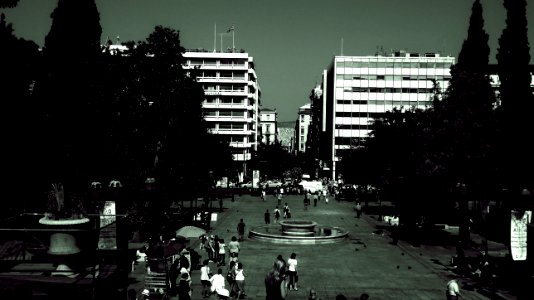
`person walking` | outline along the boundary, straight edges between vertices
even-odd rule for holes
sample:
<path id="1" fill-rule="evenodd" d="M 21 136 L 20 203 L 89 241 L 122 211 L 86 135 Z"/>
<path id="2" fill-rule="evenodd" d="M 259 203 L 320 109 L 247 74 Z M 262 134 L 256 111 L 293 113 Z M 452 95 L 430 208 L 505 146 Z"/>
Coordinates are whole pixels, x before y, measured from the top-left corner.
<path id="1" fill-rule="evenodd" d="M 266 201 L 266 192 L 264 187 L 262 187 L 261 192 L 261 199 L 262 201 Z"/>
<path id="2" fill-rule="evenodd" d="M 355 208 L 357 214 L 357 218 L 360 218 L 362 213 L 362 207 L 360 203 L 361 202 L 357 202 Z"/>
<path id="3" fill-rule="evenodd" d="M 239 262 L 235 271 L 235 283 L 237 290 L 237 295 L 236 299 L 242 299 L 240 298 L 246 296 L 245 291 L 245 275 L 243 267 L 243 263 Z"/>
<path id="4" fill-rule="evenodd" d="M 283 208 L 283 213 L 284 219 L 287 219 L 288 218 L 289 208 L 288 203 L 285 203 L 284 207 Z"/>
<path id="5" fill-rule="evenodd" d="M 276 208 L 274 210 L 275 223 L 278 223 L 280 218 L 280 216 L 281 214 L 279 209 L 277 205 Z"/>
<path id="6" fill-rule="evenodd" d="M 238 259 L 240 248 L 240 244 L 236 237 L 234 236 L 232 236 L 231 240 L 228 245 L 228 249 L 230 253 L 230 261 L 238 262 Z"/>
<path id="7" fill-rule="evenodd" d="M 294 289 L 296 292 L 298 289 L 297 284 L 298 280 L 297 265 L 298 264 L 295 253 L 292 253 L 287 261 L 288 271 L 288 275 L 289 279 L 288 288 L 290 290 Z"/>
<path id="8" fill-rule="evenodd" d="M 219 239 L 219 243 L 218 258 L 218 262 L 217 266 L 224 266 L 226 265 L 225 261 L 225 257 L 226 249 L 225 251 L 226 246 L 223 238 Z"/>
<path id="9" fill-rule="evenodd" d="M 225 279 L 223 275 L 222 276 L 223 271 L 222 268 L 219 268 L 217 272 L 217 274 L 213 275 L 210 279 L 211 287 L 211 291 L 212 293 L 216 293 L 217 291 L 225 288 Z"/>
<path id="10" fill-rule="evenodd" d="M 285 300 L 287 293 L 287 289 L 285 285 L 283 277 L 280 274 L 275 264 L 272 269 L 269 271 L 264 280 L 266 292 L 266 300 Z"/>
<path id="11" fill-rule="evenodd" d="M 177 292 L 179 300 L 191 300 L 191 290 L 190 285 L 189 274 L 184 272 L 181 276 L 178 286 Z"/>
<path id="12" fill-rule="evenodd" d="M 304 192 L 304 210 L 307 210 L 308 209 L 309 197 L 308 199 L 309 195 L 308 193 L 305 189 Z"/>
<path id="13" fill-rule="evenodd" d="M 244 241 L 245 229 L 246 226 L 243 220 L 244 219 L 240 219 L 240 221 L 237 226 L 238 236 L 239 236 L 238 240 L 239 242 Z"/>
<path id="14" fill-rule="evenodd" d="M 318 206 L 317 205 L 318 200 L 318 196 L 317 191 L 313 194 L 314 207 Z"/>
<path id="15" fill-rule="evenodd" d="M 264 214 L 264 218 L 265 224 L 270 224 L 270 213 L 268 209 L 267 209 Z"/>
<path id="16" fill-rule="evenodd" d="M 462 296 L 460 292 L 459 281 L 460 280 L 455 279 L 451 279 L 447 284 L 446 289 L 446 299 L 449 300 L 458 300 L 460 296 L 461 298 Z"/>
<path id="17" fill-rule="evenodd" d="M 207 298 L 209 297 L 210 275 L 209 260 L 203 260 L 203 265 L 200 269 L 200 279 L 202 286 L 202 294 L 203 298 Z"/>

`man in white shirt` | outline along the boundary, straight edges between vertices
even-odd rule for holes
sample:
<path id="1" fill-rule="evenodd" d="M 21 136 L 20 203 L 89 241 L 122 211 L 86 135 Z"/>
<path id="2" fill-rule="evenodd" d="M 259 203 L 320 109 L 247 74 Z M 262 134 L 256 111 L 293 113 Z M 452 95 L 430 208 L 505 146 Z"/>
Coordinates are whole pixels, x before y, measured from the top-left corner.
<path id="1" fill-rule="evenodd" d="M 461 296 L 459 286 L 459 281 L 455 279 L 451 279 L 447 284 L 446 295 L 446 299 L 449 300 L 458 300 Z"/>
<path id="2" fill-rule="evenodd" d="M 223 275 L 222 274 L 223 271 L 222 268 L 219 268 L 217 274 L 213 275 L 210 279 L 211 285 L 211 292 L 213 293 L 218 291 L 216 290 L 224 289 L 225 287 L 225 279 Z"/>

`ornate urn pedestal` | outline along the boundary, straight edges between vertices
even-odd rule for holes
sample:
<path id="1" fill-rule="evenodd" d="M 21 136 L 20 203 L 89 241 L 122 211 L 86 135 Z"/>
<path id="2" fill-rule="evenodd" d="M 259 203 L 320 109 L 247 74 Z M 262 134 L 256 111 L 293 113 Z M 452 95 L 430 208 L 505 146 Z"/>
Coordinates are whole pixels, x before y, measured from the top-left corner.
<path id="1" fill-rule="evenodd" d="M 62 276 L 75 276 L 76 274 L 70 266 L 73 256 L 81 252 L 78 242 L 78 240 L 81 236 L 80 234 L 85 230 L 90 220 L 88 218 L 68 219 L 61 219 L 55 220 L 44 217 L 39 220 L 39 223 L 47 226 L 51 233 L 50 240 L 50 245 L 48 250 L 48 254 L 53 255 L 58 265 L 55 272 L 51 275 Z"/>

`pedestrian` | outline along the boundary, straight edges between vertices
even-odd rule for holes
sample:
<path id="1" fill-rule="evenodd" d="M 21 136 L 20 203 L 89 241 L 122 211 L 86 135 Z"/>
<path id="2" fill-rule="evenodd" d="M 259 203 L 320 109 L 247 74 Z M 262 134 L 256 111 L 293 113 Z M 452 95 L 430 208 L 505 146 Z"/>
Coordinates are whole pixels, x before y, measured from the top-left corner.
<path id="1" fill-rule="evenodd" d="M 276 259 L 273 265 L 276 267 L 281 277 L 285 280 L 287 272 L 287 262 L 284 260 L 282 255 L 280 254 L 279 254 Z"/>
<path id="2" fill-rule="evenodd" d="M 278 203 L 277 201 L 278 205 L 281 205 L 282 197 L 283 199 L 283 194 L 280 192 L 278 192 L 277 195 Z"/>
<path id="3" fill-rule="evenodd" d="M 208 260 L 214 261 L 213 260 L 213 240 L 214 236 L 212 235 L 205 239 L 204 245 L 203 247 L 205 251 L 206 251 L 208 256 Z"/>
<path id="4" fill-rule="evenodd" d="M 306 190 L 304 190 L 304 210 L 307 210 L 308 208 L 308 200 L 309 202 L 308 194 Z"/>
<path id="5" fill-rule="evenodd" d="M 264 280 L 266 291 L 266 300 L 284 300 L 286 297 L 287 291 L 283 277 L 280 274 L 276 266 L 272 266 L 274 267 L 269 271 Z"/>
<path id="6" fill-rule="evenodd" d="M 287 271 L 289 279 L 288 288 L 290 290 L 294 289 L 296 291 L 298 290 L 297 285 L 298 280 L 297 267 L 298 262 L 297 261 L 295 252 L 294 254 L 293 252 L 287 262 L 288 270 L 289 271 Z"/>
<path id="7" fill-rule="evenodd" d="M 262 187 L 261 194 L 261 199 L 262 201 L 266 201 L 266 192 L 264 187 Z"/>
<path id="8" fill-rule="evenodd" d="M 284 208 L 283 206 L 283 211 L 284 219 L 287 219 L 289 210 L 288 203 L 285 203 Z"/>
<path id="9" fill-rule="evenodd" d="M 211 285 L 211 291 L 212 293 L 216 293 L 218 290 L 226 288 L 225 287 L 225 279 L 223 275 L 222 276 L 223 271 L 222 268 L 218 268 L 217 274 L 213 275 L 210 279 Z"/>
<path id="10" fill-rule="evenodd" d="M 203 298 L 208 298 L 209 296 L 210 279 L 210 275 L 209 260 L 203 260 L 203 265 L 200 269 L 200 279 L 202 286 L 202 294 Z"/>
<path id="11" fill-rule="evenodd" d="M 274 211 L 275 223 L 278 223 L 280 218 L 280 211 L 278 207 L 277 205 Z"/>
<path id="12" fill-rule="evenodd" d="M 225 266 L 225 257 L 226 249 L 225 251 L 226 246 L 224 241 L 225 240 L 221 238 L 219 241 L 218 262 L 218 266 Z"/>
<path id="13" fill-rule="evenodd" d="M 219 255 L 219 248 L 220 242 L 219 244 L 219 239 L 218 235 L 215 235 L 213 241 L 213 254 L 214 258 L 213 262 L 218 263 L 219 263 L 220 260 Z"/>
<path id="14" fill-rule="evenodd" d="M 169 273 L 170 289 L 171 294 L 175 294 L 177 290 L 177 282 L 179 275 L 180 261 L 179 259 L 175 259 L 173 263 L 171 265 L 169 269 Z"/>
<path id="15" fill-rule="evenodd" d="M 362 207 L 360 203 L 361 202 L 357 202 L 355 208 L 357 214 L 357 218 L 360 218 L 361 216 L 362 211 Z"/>
<path id="16" fill-rule="evenodd" d="M 240 298 L 246 296 L 245 291 L 245 273 L 243 267 L 243 263 L 239 262 L 235 271 L 235 282 L 237 290 L 237 295 L 236 299 L 242 299 Z"/>
<path id="17" fill-rule="evenodd" d="M 317 191 L 313 194 L 314 207 L 318 206 L 317 205 L 318 200 L 318 196 Z"/>
<path id="18" fill-rule="evenodd" d="M 270 213 L 268 209 L 267 209 L 264 214 L 265 225 L 266 224 L 270 224 Z"/>
<path id="19" fill-rule="evenodd" d="M 231 240 L 228 245 L 228 249 L 230 253 L 230 261 L 232 261 L 237 262 L 239 254 L 240 248 L 240 244 L 236 237 L 234 236 L 232 236 Z"/>
<path id="20" fill-rule="evenodd" d="M 178 285 L 178 299 L 181 300 L 191 300 L 191 293 L 190 282 L 188 273 L 183 273 L 181 276 L 180 281 Z"/>
<path id="21" fill-rule="evenodd" d="M 244 219 L 240 219 L 240 221 L 237 226 L 238 235 L 239 235 L 238 241 L 240 241 L 240 242 L 244 240 L 245 230 L 245 224 L 243 220 Z"/>
<path id="22" fill-rule="evenodd" d="M 228 283 L 228 289 L 232 298 L 237 292 L 237 288 L 235 280 L 236 276 L 237 263 L 233 261 L 231 261 L 228 268 L 226 276 L 226 279 Z"/>
<path id="23" fill-rule="evenodd" d="M 459 280 L 455 279 L 451 279 L 447 284 L 446 289 L 446 299 L 449 300 L 458 300 L 461 296 L 459 284 Z"/>

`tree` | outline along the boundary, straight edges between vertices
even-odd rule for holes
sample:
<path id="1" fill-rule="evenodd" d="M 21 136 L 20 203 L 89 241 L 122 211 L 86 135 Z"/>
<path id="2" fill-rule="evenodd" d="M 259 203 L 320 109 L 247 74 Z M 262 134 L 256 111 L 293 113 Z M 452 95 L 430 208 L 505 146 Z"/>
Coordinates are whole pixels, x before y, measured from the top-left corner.
<path id="1" fill-rule="evenodd" d="M 479 0 L 474 0 L 467 37 L 462 46 L 457 64 L 451 67 L 452 78 L 442 101 L 434 102 L 434 110 L 436 123 L 433 150 L 440 164 L 446 168 L 448 176 L 444 178 L 449 189 L 465 186 L 466 191 L 459 191 L 453 195 L 462 195 L 461 199 L 452 199 L 460 203 L 460 235 L 465 243 L 469 242 L 469 216 L 467 210 L 467 204 L 468 198 L 464 195 L 470 195 L 476 200 L 486 199 L 495 185 L 496 168 L 495 139 L 497 135 L 497 128 L 494 111 L 495 97 L 487 74 L 489 57 L 488 36 L 484 29 L 484 21 L 482 15 L 482 7 Z"/>
<path id="2" fill-rule="evenodd" d="M 7 197 L 13 199 L 30 199 L 36 196 L 31 188 L 26 185 L 25 181 L 33 179 L 32 145 L 33 129 L 31 125 L 33 121 L 31 111 L 30 98 L 32 94 L 34 81 L 36 80 L 36 71 L 40 56 L 37 45 L 33 42 L 16 37 L 12 24 L 7 22 L 3 12 L 0 16 L 0 61 L 1 70 L 0 75 L 0 98 L 2 102 L 3 119 L 2 134 L 5 154 L 3 155 L 2 163 L 5 173 L 10 174 L 5 185 L 10 187 Z M 22 210 L 25 201 L 12 201 L 13 206 L 1 212 L 7 214 L 13 214 Z"/>
<path id="3" fill-rule="evenodd" d="M 71 1 L 60 0 L 51 15 L 52 23 L 50 30 L 44 40 L 42 73 L 36 84 L 33 107 L 37 109 L 36 128 L 38 135 L 35 145 L 39 147 L 38 159 L 42 163 L 35 168 L 47 188 L 51 182 L 63 182 L 66 190 L 75 193 L 84 193 L 102 162 L 102 158 L 107 151 L 106 135 L 102 132 L 107 125 L 102 113 L 106 108 L 105 98 L 99 94 L 100 88 L 101 62 L 102 52 L 100 44 L 101 29 L 98 11 L 94 0 Z"/>
<path id="4" fill-rule="evenodd" d="M 125 121 L 131 126 L 129 131 L 132 155 L 141 163 L 141 168 L 155 175 L 162 186 L 166 186 L 172 195 L 188 198 L 195 198 L 206 192 L 210 171 L 216 175 L 228 168 L 232 161 L 227 141 L 209 133 L 203 117 L 202 103 L 204 96 L 202 87 L 195 79 L 194 74 L 187 74 L 182 67 L 184 49 L 180 44 L 179 32 L 173 29 L 159 26 L 145 40 L 129 45 L 127 55 L 129 71 L 126 85 L 127 89 L 120 94 L 121 102 L 128 101 L 132 109 L 125 117 L 129 116 L 134 122 Z"/>
<path id="5" fill-rule="evenodd" d="M 503 179 L 506 185 L 518 195 L 521 189 L 525 187 L 531 188 L 534 181 L 534 176 L 532 171 L 534 167 L 534 147 L 530 141 L 530 137 L 534 131 L 534 120 L 530 117 L 534 107 L 534 97 L 530 88 L 531 76 L 529 69 L 530 56 L 527 32 L 526 1 L 522 0 L 504 0 L 503 4 L 507 11 L 506 26 L 499 39 L 499 49 L 496 57 L 498 61 L 498 72 L 500 84 L 500 97 L 501 105 L 500 110 L 503 133 L 502 139 L 503 171 Z"/>

